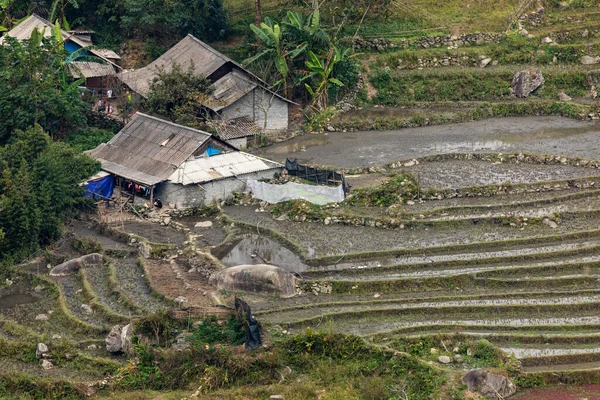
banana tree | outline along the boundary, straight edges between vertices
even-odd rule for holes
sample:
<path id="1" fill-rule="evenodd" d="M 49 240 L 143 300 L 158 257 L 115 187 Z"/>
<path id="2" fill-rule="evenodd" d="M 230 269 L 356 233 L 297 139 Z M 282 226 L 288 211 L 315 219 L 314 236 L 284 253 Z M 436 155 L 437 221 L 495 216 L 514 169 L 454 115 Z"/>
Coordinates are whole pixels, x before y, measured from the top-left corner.
<path id="1" fill-rule="evenodd" d="M 266 17 L 259 27 L 250 24 L 250 28 L 262 43 L 265 48 L 257 54 L 243 61 L 243 65 L 248 65 L 259 59 L 267 57 L 272 57 L 273 61 L 281 79 L 273 84 L 274 87 L 282 86 L 284 94 L 288 97 L 288 82 L 290 70 L 287 61 L 293 59 L 306 50 L 306 44 L 289 51 L 282 39 L 282 30 L 279 24 L 273 22 L 270 18 Z"/>
<path id="2" fill-rule="evenodd" d="M 318 8 L 306 17 L 298 12 L 287 11 L 287 21 L 282 22 L 291 34 L 295 36 L 295 42 L 298 42 L 314 52 L 321 48 L 328 47 L 330 44 L 330 39 L 328 34 L 320 27 L 320 13 Z"/>
<path id="3" fill-rule="evenodd" d="M 331 84 L 341 87 L 345 84 L 333 76 L 334 69 L 337 63 L 352 58 L 351 49 L 342 50 L 332 45 L 325 59 L 321 59 L 313 52 L 309 50 L 308 53 L 309 60 L 304 63 L 310 72 L 300 80 L 302 82 L 309 81 L 313 83 L 312 87 L 308 83 L 304 83 L 306 89 L 312 99 L 312 107 L 322 110 L 328 106 L 328 89 Z"/>
<path id="4" fill-rule="evenodd" d="M 66 30 L 69 30 L 70 28 L 69 24 L 66 19 L 65 12 L 66 7 L 69 5 L 76 9 L 79 8 L 79 4 L 78 0 L 54 0 L 51 7 L 49 15 L 51 21 L 57 19 L 61 21 Z"/>

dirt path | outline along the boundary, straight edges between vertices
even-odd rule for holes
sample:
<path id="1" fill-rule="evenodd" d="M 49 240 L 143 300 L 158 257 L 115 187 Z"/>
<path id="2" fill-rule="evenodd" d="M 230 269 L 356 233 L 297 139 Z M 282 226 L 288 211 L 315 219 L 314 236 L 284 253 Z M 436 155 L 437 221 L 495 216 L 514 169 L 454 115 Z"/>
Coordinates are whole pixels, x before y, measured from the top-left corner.
<path id="1" fill-rule="evenodd" d="M 420 157 L 433 154 L 463 152 L 525 152 L 541 154 L 549 154 L 596 159 L 600 158 L 600 124 L 596 122 L 587 122 L 558 117 L 509 117 L 449 125 L 414 128 L 390 131 L 352 132 L 336 132 L 318 135 L 306 134 L 288 141 L 257 150 L 256 154 L 278 161 L 284 161 L 286 157 L 297 158 L 300 162 L 346 168 L 361 166 L 381 165 L 394 161 Z"/>

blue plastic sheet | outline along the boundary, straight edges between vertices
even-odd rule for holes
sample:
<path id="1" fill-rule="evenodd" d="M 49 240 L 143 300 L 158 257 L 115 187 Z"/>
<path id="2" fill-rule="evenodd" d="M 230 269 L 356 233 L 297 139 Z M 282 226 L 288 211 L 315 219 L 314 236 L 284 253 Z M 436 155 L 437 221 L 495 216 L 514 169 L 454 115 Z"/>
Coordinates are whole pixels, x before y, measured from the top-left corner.
<path id="1" fill-rule="evenodd" d="M 85 186 L 85 190 L 84 197 L 90 198 L 96 200 L 108 200 L 112 196 L 114 189 L 114 177 L 110 175 L 103 178 L 88 182 Z"/>
<path id="2" fill-rule="evenodd" d="M 221 153 L 221 150 L 213 148 L 212 145 L 209 145 L 205 153 L 208 157 L 210 157 L 217 154 Z"/>

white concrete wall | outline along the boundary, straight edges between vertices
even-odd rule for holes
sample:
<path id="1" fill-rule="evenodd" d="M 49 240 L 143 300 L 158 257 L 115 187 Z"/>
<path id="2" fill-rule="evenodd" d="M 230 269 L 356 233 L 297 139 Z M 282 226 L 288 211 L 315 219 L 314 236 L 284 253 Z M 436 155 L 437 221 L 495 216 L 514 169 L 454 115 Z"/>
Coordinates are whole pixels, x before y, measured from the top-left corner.
<path id="1" fill-rule="evenodd" d="M 201 185 L 186 185 L 174 184 L 170 182 L 164 182 L 158 186 L 155 192 L 155 198 L 160 198 L 164 205 L 171 203 L 178 209 L 182 209 L 200 207 L 211 204 L 215 200 L 222 200 L 227 198 L 234 192 L 242 192 L 245 188 L 245 180 L 250 179 L 272 179 L 275 173 L 281 172 L 281 167 L 267 170 L 238 176 L 239 179 L 233 178 L 222 179 L 205 183 Z"/>
<path id="2" fill-rule="evenodd" d="M 247 147 L 248 142 L 248 138 L 244 137 L 245 138 L 241 138 L 226 140 L 227 143 L 241 150 L 245 150 Z"/>
<path id="3" fill-rule="evenodd" d="M 265 128 L 265 110 L 267 120 L 266 127 L 266 131 L 283 131 L 288 129 L 288 103 L 261 88 L 256 88 L 231 105 L 220 111 L 220 114 L 225 118 L 229 119 L 244 116 L 250 116 L 260 128 Z"/>

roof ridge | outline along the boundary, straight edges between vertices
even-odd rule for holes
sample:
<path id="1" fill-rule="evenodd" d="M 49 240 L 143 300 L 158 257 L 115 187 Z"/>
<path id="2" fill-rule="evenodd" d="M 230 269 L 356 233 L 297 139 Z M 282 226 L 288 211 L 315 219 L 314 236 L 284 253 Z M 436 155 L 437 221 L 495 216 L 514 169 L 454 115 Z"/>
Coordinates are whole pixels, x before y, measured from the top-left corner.
<path id="1" fill-rule="evenodd" d="M 166 120 L 147 114 L 137 111 L 134 116 L 139 116 L 149 118 L 157 121 L 163 123 L 173 126 L 193 131 L 200 133 L 209 137 L 212 137 L 213 135 L 207 132 L 198 129 L 183 125 L 179 124 Z"/>

